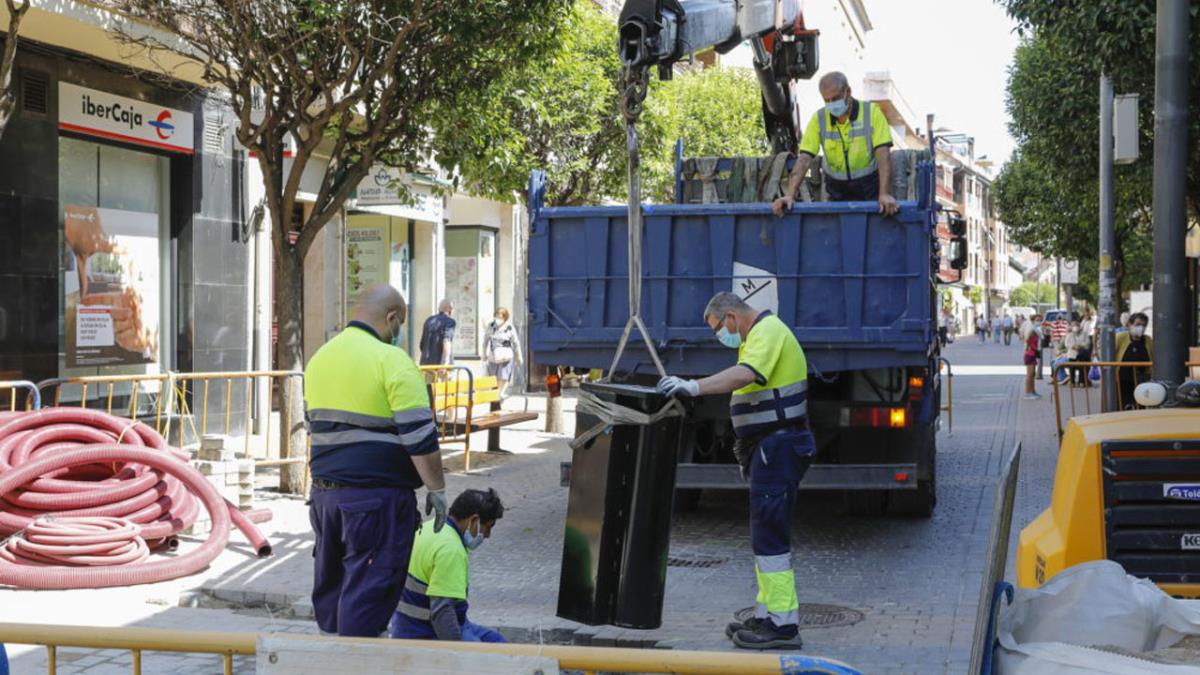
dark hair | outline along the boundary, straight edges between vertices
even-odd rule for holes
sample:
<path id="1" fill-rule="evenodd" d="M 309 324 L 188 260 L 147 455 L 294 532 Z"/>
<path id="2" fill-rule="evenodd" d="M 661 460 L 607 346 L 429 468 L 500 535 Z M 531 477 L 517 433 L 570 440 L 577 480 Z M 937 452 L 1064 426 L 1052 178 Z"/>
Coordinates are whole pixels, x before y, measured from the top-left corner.
<path id="1" fill-rule="evenodd" d="M 1147 315 L 1141 312 L 1133 313 L 1129 318 L 1128 323 L 1130 326 L 1135 321 L 1139 319 L 1147 324 L 1149 323 L 1149 319 Z"/>
<path id="2" fill-rule="evenodd" d="M 478 515 L 483 523 L 494 522 L 503 516 L 504 507 L 495 489 L 490 488 L 486 491 L 475 489 L 468 489 L 459 494 L 450 507 L 449 515 L 457 521 L 463 521 L 474 515 Z"/>

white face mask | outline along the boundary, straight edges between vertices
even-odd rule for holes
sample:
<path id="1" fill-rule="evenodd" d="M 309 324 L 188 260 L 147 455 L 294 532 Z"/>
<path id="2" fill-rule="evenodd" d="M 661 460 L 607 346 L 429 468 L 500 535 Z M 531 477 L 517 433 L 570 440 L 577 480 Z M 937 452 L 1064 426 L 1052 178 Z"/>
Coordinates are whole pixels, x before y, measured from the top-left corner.
<path id="1" fill-rule="evenodd" d="M 1145 326 L 1139 324 L 1131 327 L 1129 332 L 1135 337 L 1142 337 L 1145 332 Z"/>

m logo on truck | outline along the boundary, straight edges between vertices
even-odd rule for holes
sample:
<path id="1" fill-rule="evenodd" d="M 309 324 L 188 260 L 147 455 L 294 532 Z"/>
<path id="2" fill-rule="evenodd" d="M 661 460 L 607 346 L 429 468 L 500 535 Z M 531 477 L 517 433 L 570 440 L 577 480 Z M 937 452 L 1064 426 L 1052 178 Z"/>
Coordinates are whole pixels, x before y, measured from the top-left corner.
<path id="1" fill-rule="evenodd" d="M 1193 501 L 1200 501 L 1200 484 L 1189 484 L 1165 483 L 1163 486 L 1163 497 L 1170 499 Z"/>

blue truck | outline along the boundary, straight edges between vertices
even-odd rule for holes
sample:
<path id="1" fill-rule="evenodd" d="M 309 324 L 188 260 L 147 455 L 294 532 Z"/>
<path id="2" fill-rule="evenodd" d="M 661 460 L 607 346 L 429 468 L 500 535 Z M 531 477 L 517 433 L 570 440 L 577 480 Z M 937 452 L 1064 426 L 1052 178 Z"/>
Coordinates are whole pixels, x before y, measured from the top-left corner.
<path id="1" fill-rule="evenodd" d="M 735 352 L 719 345 L 701 315 L 712 294 L 733 290 L 757 308 L 771 310 L 792 327 L 809 360 L 810 421 L 819 446 L 818 455 L 801 488 L 842 491 L 851 513 L 930 516 L 936 503 L 936 444 L 942 398 L 936 321 L 937 275 L 941 253 L 936 232 L 938 209 L 934 196 L 934 162 L 925 160 L 915 166 L 914 199 L 902 200 L 896 215 L 883 217 L 876 202 L 799 202 L 783 218 L 773 214 L 769 203 L 685 204 L 678 179 L 675 204 L 643 205 L 642 316 L 668 374 L 701 377 L 734 364 Z M 536 174 L 531 182 L 528 296 L 530 350 L 536 363 L 582 370 L 608 368 L 628 317 L 627 210 L 624 206 L 543 207 L 543 180 Z M 677 504 L 695 500 L 702 489 L 746 489 L 733 458 L 727 396 L 702 398 L 687 420 L 676 473 Z M 646 346 L 632 339 L 613 376 L 614 381 L 652 385 L 658 377 Z"/>

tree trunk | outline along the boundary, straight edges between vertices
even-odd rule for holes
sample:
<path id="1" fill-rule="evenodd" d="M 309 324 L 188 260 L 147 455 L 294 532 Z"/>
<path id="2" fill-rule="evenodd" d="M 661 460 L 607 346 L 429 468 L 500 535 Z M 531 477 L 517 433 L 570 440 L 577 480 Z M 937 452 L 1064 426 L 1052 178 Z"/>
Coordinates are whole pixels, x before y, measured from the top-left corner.
<path id="1" fill-rule="evenodd" d="M 274 310 L 278 327 L 277 360 L 276 367 L 280 370 L 303 371 L 303 297 L 302 293 L 303 273 L 303 261 L 290 245 L 284 243 L 284 254 L 276 256 L 274 263 Z M 280 455 L 282 459 L 307 457 L 307 430 L 305 424 L 302 380 L 298 378 L 282 378 L 280 382 Z M 282 464 L 280 474 L 280 492 L 302 495 L 306 493 L 305 479 L 306 463 Z"/>

